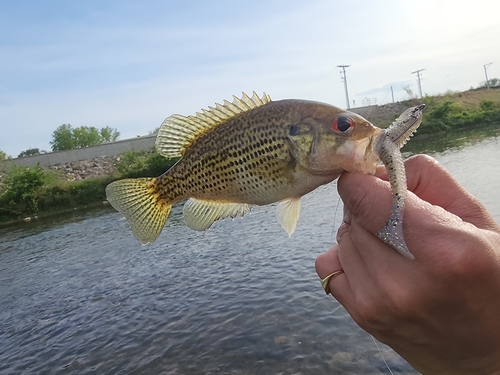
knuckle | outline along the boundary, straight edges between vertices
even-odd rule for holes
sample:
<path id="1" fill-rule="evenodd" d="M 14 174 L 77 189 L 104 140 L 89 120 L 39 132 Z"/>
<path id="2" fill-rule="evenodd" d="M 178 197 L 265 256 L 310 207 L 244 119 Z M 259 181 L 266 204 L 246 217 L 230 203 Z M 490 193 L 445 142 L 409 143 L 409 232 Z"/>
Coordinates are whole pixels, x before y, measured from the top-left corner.
<path id="1" fill-rule="evenodd" d="M 370 299 L 362 298 L 356 299 L 356 306 L 358 314 L 358 320 L 357 322 L 360 327 L 367 331 L 379 330 L 385 323 L 387 318 L 387 314 L 383 305 L 377 302 Z"/>
<path id="2" fill-rule="evenodd" d="M 390 336 L 393 332 L 397 322 L 411 321 L 417 315 L 419 299 L 416 295 L 409 293 L 407 289 L 396 287 L 393 288 L 379 289 L 379 293 L 378 298 L 368 298 L 364 297 L 356 299 L 357 318 L 357 322 L 360 327 L 369 332 L 375 332 L 380 335 L 385 336 Z"/>
<path id="3" fill-rule="evenodd" d="M 392 291 L 391 293 L 387 293 L 384 297 L 387 310 L 391 316 L 396 317 L 400 320 L 406 320 L 411 318 L 416 310 L 415 306 L 416 296 L 408 293 L 408 291 L 399 290 L 397 291 Z"/>
<path id="4" fill-rule="evenodd" d="M 446 277 L 450 282 L 455 283 L 459 281 L 467 283 L 480 279 L 485 275 L 490 274 L 495 264 L 492 258 L 493 251 L 490 252 L 486 249 L 491 249 L 491 245 L 486 239 L 481 236 L 481 233 L 470 233 L 465 237 L 462 229 L 457 235 L 460 239 L 460 244 L 452 248 L 448 249 L 448 253 L 446 257 L 445 272 Z"/>
<path id="5" fill-rule="evenodd" d="M 418 154 L 413 156 L 412 156 L 405 161 L 405 167 L 411 170 L 426 170 L 436 168 L 436 167 L 441 168 L 440 164 L 437 160 L 430 156 L 425 154 Z"/>

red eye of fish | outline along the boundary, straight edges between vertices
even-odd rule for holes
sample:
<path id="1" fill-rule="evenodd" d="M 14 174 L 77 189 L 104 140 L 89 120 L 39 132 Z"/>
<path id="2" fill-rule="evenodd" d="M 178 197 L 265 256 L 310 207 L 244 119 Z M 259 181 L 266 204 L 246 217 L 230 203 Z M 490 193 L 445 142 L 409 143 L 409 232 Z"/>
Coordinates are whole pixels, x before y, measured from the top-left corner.
<path id="1" fill-rule="evenodd" d="M 338 116 L 338 117 L 334 119 L 331 126 L 333 131 L 337 133 L 345 134 L 352 130 L 354 128 L 355 124 L 354 120 L 352 118 L 345 116 Z"/>

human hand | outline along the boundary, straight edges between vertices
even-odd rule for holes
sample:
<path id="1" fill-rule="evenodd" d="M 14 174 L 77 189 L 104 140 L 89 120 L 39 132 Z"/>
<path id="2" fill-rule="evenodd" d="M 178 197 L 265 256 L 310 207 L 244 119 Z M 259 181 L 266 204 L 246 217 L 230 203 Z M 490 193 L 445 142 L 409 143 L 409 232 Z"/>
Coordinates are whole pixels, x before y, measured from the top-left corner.
<path id="1" fill-rule="evenodd" d="M 379 239 L 376 234 L 389 217 L 392 200 L 385 169 L 378 169 L 377 177 L 352 173 L 344 173 L 338 181 L 338 189 L 346 210 L 344 221 L 337 234 L 337 245 L 316 259 L 316 269 L 321 279 L 341 268 L 344 272 L 330 281 L 330 292 L 347 310 L 358 325 L 381 341 L 389 345 L 419 371 L 426 374 L 500 374 L 500 228 L 479 201 L 461 187 L 445 169 L 431 157 L 418 155 L 407 160 L 405 164 L 408 178 L 408 195 L 405 210 L 404 232 L 407 245 L 416 258 L 413 262 L 403 257 Z"/>

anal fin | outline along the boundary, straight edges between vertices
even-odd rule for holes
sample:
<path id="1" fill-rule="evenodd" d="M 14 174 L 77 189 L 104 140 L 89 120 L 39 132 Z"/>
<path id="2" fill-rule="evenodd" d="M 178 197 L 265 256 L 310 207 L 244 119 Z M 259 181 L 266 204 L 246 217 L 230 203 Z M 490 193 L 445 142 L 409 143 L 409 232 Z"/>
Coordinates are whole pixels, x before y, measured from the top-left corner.
<path id="1" fill-rule="evenodd" d="M 301 204 L 300 197 L 296 198 L 289 198 L 279 202 L 277 209 L 277 217 L 279 222 L 285 231 L 291 236 L 295 230 L 298 219 L 300 215 L 300 208 Z"/>
<path id="2" fill-rule="evenodd" d="M 184 204 L 183 211 L 184 219 L 188 227 L 194 230 L 203 231 L 209 228 L 215 221 L 229 217 L 234 218 L 238 216 L 244 216 L 245 212 L 251 211 L 251 205 L 243 203 L 224 203 L 211 201 L 207 201 L 191 198 Z"/>

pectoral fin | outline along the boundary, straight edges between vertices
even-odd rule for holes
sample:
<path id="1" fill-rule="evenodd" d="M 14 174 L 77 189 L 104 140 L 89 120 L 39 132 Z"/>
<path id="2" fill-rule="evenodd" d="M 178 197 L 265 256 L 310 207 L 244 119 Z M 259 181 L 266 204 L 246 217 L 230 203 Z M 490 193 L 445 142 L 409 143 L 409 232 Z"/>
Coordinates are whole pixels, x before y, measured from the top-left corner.
<path id="1" fill-rule="evenodd" d="M 186 203 L 183 208 L 184 219 L 188 227 L 194 230 L 203 231 L 209 228 L 215 221 L 229 217 L 234 218 L 238 216 L 244 216 L 245 212 L 250 211 L 252 205 L 236 203 L 224 203 L 209 201 L 205 201 L 191 198 Z"/>
<path id="2" fill-rule="evenodd" d="M 300 207 L 301 203 L 300 198 L 289 198 L 282 201 L 278 203 L 277 210 L 277 217 L 279 222 L 285 231 L 291 236 L 295 230 L 298 219 L 300 215 Z"/>

